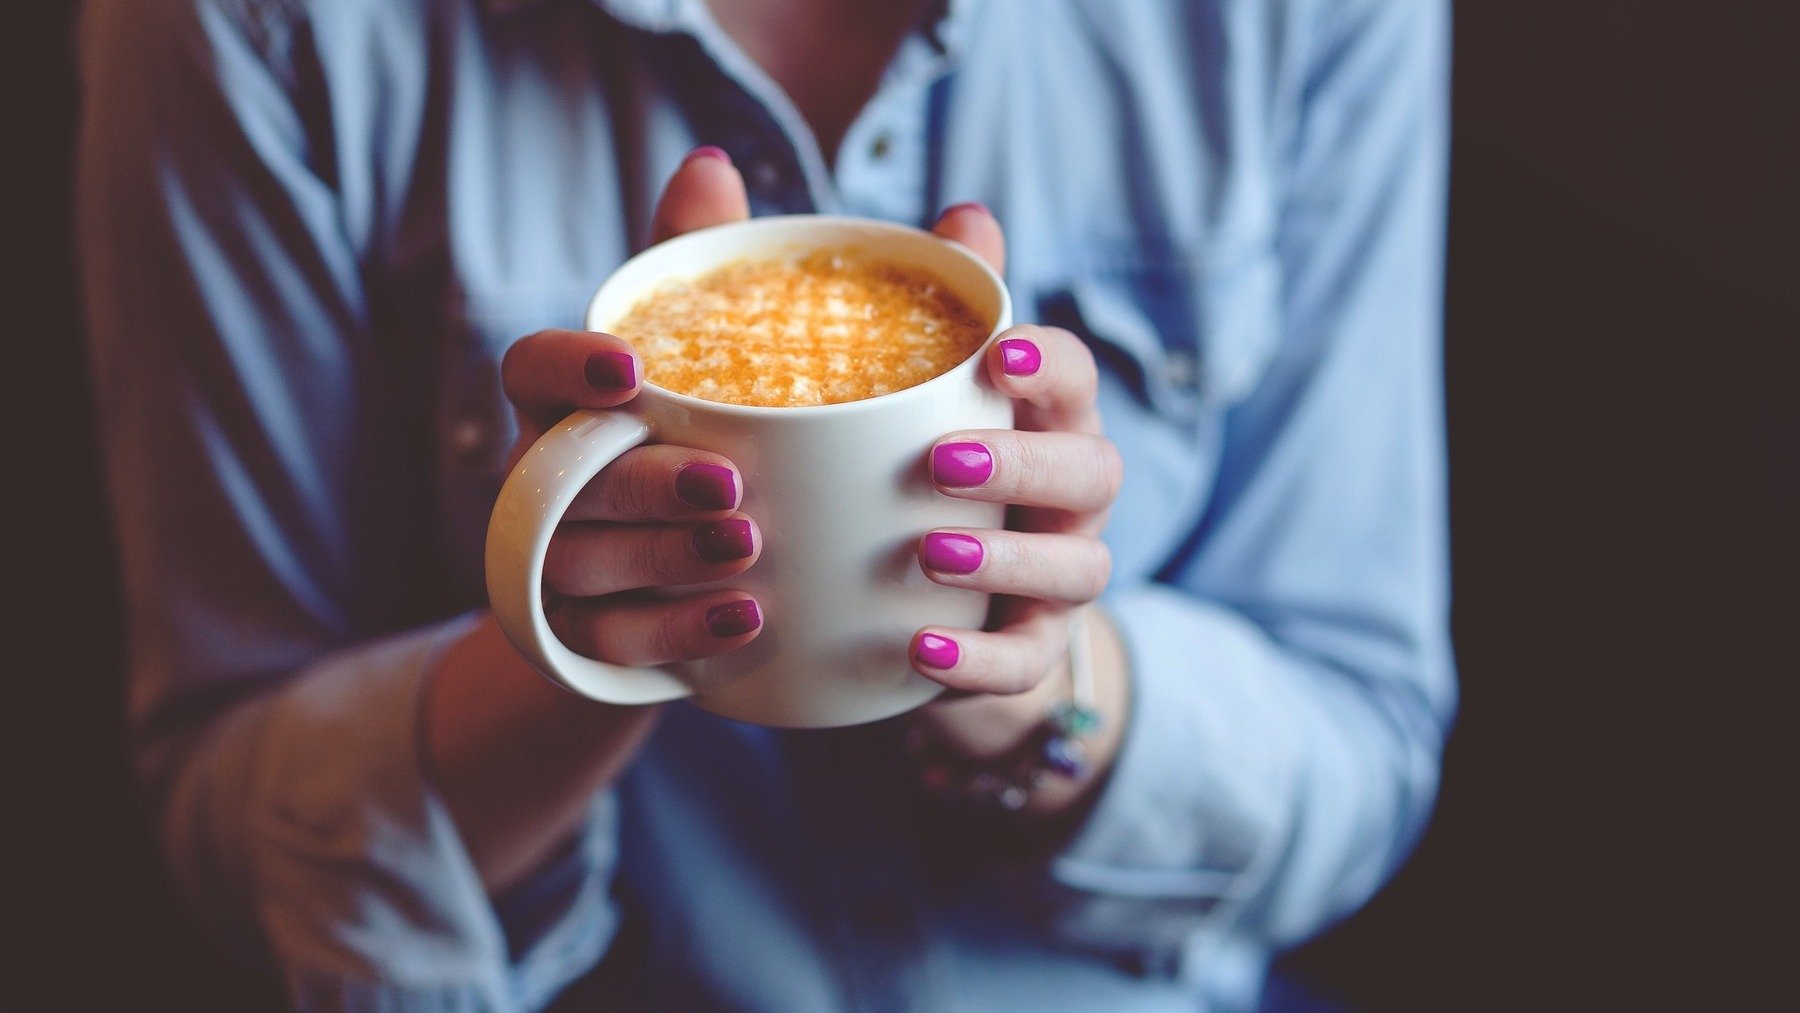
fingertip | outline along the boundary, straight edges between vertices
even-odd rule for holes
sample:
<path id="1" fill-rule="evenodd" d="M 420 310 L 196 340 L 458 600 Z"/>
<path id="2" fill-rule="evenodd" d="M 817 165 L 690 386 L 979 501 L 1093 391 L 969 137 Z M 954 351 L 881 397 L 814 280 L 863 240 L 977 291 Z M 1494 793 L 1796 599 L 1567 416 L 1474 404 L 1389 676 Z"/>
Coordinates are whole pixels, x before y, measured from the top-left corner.
<path id="1" fill-rule="evenodd" d="M 743 178 L 723 149 L 709 145 L 694 149 L 684 159 L 666 185 L 654 217 L 653 241 L 660 242 L 691 231 L 749 218 L 748 196 Z"/>
<path id="2" fill-rule="evenodd" d="M 734 469 L 723 465 L 701 462 L 689 462 L 676 473 L 675 493 L 679 502 L 692 509 L 704 511 L 736 510 L 741 498 L 741 483 Z"/>
<path id="3" fill-rule="evenodd" d="M 1007 377 L 1018 378 L 1035 376 L 1043 366 L 1043 352 L 1036 342 L 1024 337 L 1009 337 L 996 342 L 995 355 L 1002 374 Z"/>
<path id="4" fill-rule="evenodd" d="M 590 353 L 584 361 L 583 372 L 586 381 L 595 391 L 605 395 L 615 395 L 635 392 L 642 380 L 642 368 L 640 360 L 634 352 L 615 349 L 600 349 Z"/>
<path id="5" fill-rule="evenodd" d="M 749 517 L 739 516 L 695 525 L 690 537 L 694 555 L 709 563 L 735 563 L 753 558 L 758 554 L 760 547 L 758 533 Z"/>
<path id="6" fill-rule="evenodd" d="M 764 620 L 759 603 L 754 598 L 746 596 L 709 607 L 705 612 L 704 621 L 708 634 L 717 639 L 746 638 L 745 643 L 761 630 Z"/>
<path id="7" fill-rule="evenodd" d="M 952 205 L 943 211 L 932 228 L 934 235 L 960 243 L 976 253 L 997 272 L 1004 271 L 1005 251 L 1004 233 L 997 219 L 985 205 L 975 201 L 964 201 Z"/>
<path id="8" fill-rule="evenodd" d="M 930 454 L 931 479 L 942 488 L 967 488 L 981 486 L 993 477 L 995 468 L 994 455 L 988 446 L 980 442 L 964 439 L 950 439 L 935 445 Z"/>
<path id="9" fill-rule="evenodd" d="M 973 200 L 965 200 L 951 205 L 945 208 L 939 217 L 941 221 L 954 215 L 967 212 L 993 217 L 991 210 L 983 203 Z"/>
<path id="10" fill-rule="evenodd" d="M 979 538 L 961 532 L 945 531 L 932 531 L 923 536 L 917 550 L 918 559 L 928 576 L 935 573 L 962 576 L 971 574 L 980 569 L 985 557 L 985 550 Z"/>
<path id="11" fill-rule="evenodd" d="M 712 145 L 704 145 L 691 150 L 683 160 L 683 166 L 702 158 L 715 160 L 729 166 L 734 164 L 725 149 Z"/>
<path id="12" fill-rule="evenodd" d="M 916 666 L 926 675 L 935 678 L 954 669 L 961 658 L 961 647 L 955 639 L 943 633 L 927 629 L 916 634 L 911 646 L 911 653 Z"/>

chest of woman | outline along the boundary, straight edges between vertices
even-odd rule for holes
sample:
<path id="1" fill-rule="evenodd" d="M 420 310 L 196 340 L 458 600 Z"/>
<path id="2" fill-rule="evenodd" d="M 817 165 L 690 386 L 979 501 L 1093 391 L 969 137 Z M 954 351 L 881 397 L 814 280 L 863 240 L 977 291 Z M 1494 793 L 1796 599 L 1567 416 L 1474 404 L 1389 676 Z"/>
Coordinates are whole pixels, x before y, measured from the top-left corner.
<path id="1" fill-rule="evenodd" d="M 913 39 L 901 47 L 879 90 L 850 126 L 829 170 L 793 109 L 689 35 L 647 36 L 613 26 L 575 38 L 542 25 L 533 38 L 468 37 L 442 57 L 420 111 L 405 179 L 369 200 L 383 233 L 370 264 L 381 340 L 435 378 L 427 406 L 441 538 L 472 601 L 479 600 L 481 533 L 515 429 L 498 382 L 498 362 L 511 341 L 541 328 L 578 326 L 589 294 L 613 268 L 646 243 L 655 193 L 686 152 L 699 143 L 723 146 L 743 171 L 756 213 L 834 212 L 925 224 L 947 203 L 978 199 L 992 208 L 1008 231 L 1008 278 L 1019 319 L 1068 327 L 1089 343 L 1101 365 L 1108 432 L 1125 456 L 1128 477 L 1109 533 L 1119 580 L 1151 574 L 1188 534 L 1204 506 L 1222 413 L 1260 376 L 1278 340 L 1279 274 L 1274 253 L 1274 190 L 1265 129 L 1216 98 L 1231 91 L 1124 73 L 1102 39 L 1040 23 L 1012 46 L 984 46 L 979 34 L 1026 31 L 1021 26 L 983 22 L 958 60 Z"/>

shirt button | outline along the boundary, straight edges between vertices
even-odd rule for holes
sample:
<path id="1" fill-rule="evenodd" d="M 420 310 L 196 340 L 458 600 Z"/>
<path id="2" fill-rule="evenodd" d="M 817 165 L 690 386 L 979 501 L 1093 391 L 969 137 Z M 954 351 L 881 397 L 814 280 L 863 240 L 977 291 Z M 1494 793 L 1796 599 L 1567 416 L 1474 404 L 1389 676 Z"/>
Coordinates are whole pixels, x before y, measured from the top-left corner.
<path id="1" fill-rule="evenodd" d="M 885 159 L 891 152 L 893 144 L 891 134 L 884 132 L 874 138 L 870 147 L 871 157 L 877 160 Z"/>
<path id="2" fill-rule="evenodd" d="M 1167 360 L 1167 377 L 1170 383 L 1179 388 L 1190 388 L 1195 385 L 1198 375 L 1198 362 L 1194 353 L 1184 350 L 1177 350 L 1169 353 Z"/>

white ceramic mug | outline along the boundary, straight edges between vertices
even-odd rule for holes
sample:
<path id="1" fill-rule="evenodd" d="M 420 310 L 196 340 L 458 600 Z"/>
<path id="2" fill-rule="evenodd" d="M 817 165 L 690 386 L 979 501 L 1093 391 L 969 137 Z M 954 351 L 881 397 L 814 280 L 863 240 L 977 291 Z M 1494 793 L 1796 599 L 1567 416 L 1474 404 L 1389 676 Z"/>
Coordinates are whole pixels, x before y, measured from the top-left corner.
<path id="1" fill-rule="evenodd" d="M 1003 506 L 951 498 L 934 490 L 925 462 L 930 446 L 951 430 L 1011 427 L 1012 403 L 979 380 L 980 352 L 924 384 L 861 401 L 807 407 L 755 407 L 704 401 L 647 383 L 621 410 L 575 412 L 528 449 L 503 486 L 487 532 L 486 569 L 489 600 L 502 629 L 522 655 L 549 678 L 578 694 L 616 704 L 647 704 L 691 695 L 699 706 L 730 718 L 784 727 L 827 727 L 879 720 L 925 703 L 942 688 L 912 671 L 907 652 L 911 635 L 925 624 L 978 629 L 985 617 L 987 596 L 933 584 L 919 571 L 914 550 L 923 533 L 941 526 L 1000 527 Z M 660 668 L 627 668 L 588 659 L 564 646 L 547 626 L 542 593 L 543 561 L 553 531 L 578 491 L 622 452 L 649 441 L 720 452 L 736 464 L 743 478 L 743 510 L 757 522 L 763 536 L 763 555 L 747 572 L 713 586 L 742 587 L 758 600 L 765 621 L 760 635 L 747 646 L 712 658 Z M 922 231 L 881 222 L 822 216 L 788 216 L 757 219 L 694 232 L 650 248 L 623 264 L 597 292 L 586 315 L 589 329 L 602 332 L 663 281 L 696 276 L 739 258 L 797 255 L 825 247 L 846 247 L 936 276 L 992 327 L 982 351 L 1011 323 L 1011 302 L 1002 280 L 970 250 Z"/>

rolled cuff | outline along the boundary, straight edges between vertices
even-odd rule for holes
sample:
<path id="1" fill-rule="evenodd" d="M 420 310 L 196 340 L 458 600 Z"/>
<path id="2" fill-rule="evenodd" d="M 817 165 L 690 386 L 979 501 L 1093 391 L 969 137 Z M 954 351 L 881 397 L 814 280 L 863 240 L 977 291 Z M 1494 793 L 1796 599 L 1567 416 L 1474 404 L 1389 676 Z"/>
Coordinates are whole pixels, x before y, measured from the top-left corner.
<path id="1" fill-rule="evenodd" d="M 1271 862 L 1266 842 L 1279 839 L 1295 750 L 1283 740 L 1288 731 L 1261 718 L 1271 709 L 1253 690 L 1260 680 L 1246 674 L 1279 663 L 1260 632 L 1244 618 L 1166 587 L 1144 587 L 1110 595 L 1105 604 L 1125 643 L 1132 674 L 1128 727 L 1105 786 L 1078 833 L 1049 864 L 1046 887 L 1060 934 L 1100 948 L 1170 955 L 1191 948 L 1199 934 L 1223 924 L 1259 887 Z"/>
<path id="2" fill-rule="evenodd" d="M 229 729 L 193 760 L 187 784 L 206 783 L 203 803 L 170 807 L 169 817 L 201 821 L 213 828 L 208 850 L 242 872 L 229 905 L 252 916 L 296 1006 L 305 1009 L 373 1008 L 511 1010 L 537 1008 L 598 962 L 617 925 L 608 890 L 617 847 L 611 798 L 601 797 L 569 850 L 496 905 L 489 898 L 443 801 L 424 771 L 420 695 L 438 654 L 471 625 L 467 617 L 327 657 L 232 719 Z"/>

